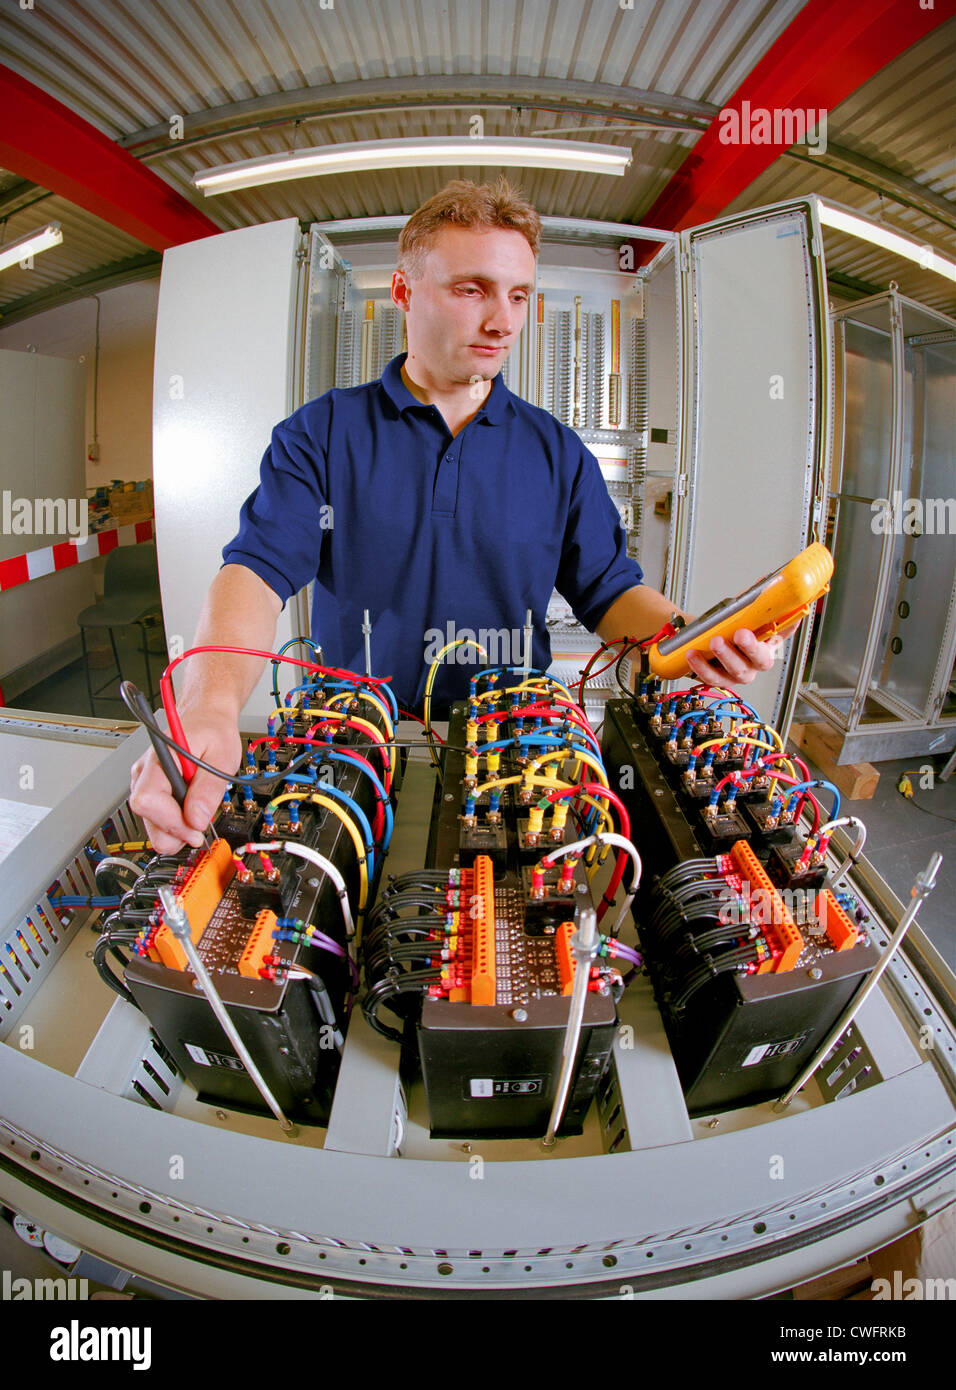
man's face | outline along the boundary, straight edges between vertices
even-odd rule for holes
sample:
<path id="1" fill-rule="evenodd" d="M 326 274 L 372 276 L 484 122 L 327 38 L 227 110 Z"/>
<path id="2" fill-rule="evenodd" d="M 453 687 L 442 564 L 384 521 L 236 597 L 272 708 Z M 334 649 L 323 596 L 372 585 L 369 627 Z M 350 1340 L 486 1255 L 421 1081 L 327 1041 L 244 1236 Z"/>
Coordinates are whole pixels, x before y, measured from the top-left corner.
<path id="1" fill-rule="evenodd" d="M 400 270 L 393 273 L 392 292 L 394 302 L 406 312 L 408 363 L 435 386 L 468 383 L 478 378 L 490 380 L 498 373 L 524 323 L 534 279 L 535 261 L 530 245 L 520 232 L 501 228 L 468 228 L 451 226 L 436 233 L 424 259 L 421 277 L 409 280 Z"/>

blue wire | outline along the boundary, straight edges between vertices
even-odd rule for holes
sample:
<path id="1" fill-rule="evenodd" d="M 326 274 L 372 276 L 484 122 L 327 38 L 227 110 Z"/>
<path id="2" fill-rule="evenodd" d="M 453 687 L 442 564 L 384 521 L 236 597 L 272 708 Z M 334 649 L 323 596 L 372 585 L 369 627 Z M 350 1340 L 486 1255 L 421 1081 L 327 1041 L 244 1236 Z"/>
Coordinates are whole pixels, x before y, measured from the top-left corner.
<path id="1" fill-rule="evenodd" d="M 514 737 L 488 744 L 478 745 L 478 752 L 480 756 L 490 751 L 495 751 L 509 747 L 515 744 L 522 746 L 532 745 L 537 746 L 563 748 L 570 747 L 569 759 L 573 757 L 573 750 L 577 748 L 590 753 L 596 753 L 599 762 L 602 762 L 599 751 L 592 745 L 583 745 L 576 744 L 570 739 L 564 739 L 545 734 L 542 729 L 540 736 L 533 733 Z"/>
<path id="2" fill-rule="evenodd" d="M 837 787 L 832 783 L 823 779 L 816 779 L 795 784 L 788 787 L 787 806 L 797 797 L 801 791 L 817 788 L 826 788 L 832 792 L 834 800 L 830 820 L 836 820 L 839 816 L 841 801 L 841 795 Z"/>
<path id="3" fill-rule="evenodd" d="M 391 804 L 382 782 L 373 769 L 349 755 L 347 751 L 331 752 L 324 755 L 331 761 L 339 761 L 356 768 L 367 775 L 371 779 L 377 795 L 385 813 L 385 830 L 382 843 L 382 853 L 386 851 L 391 839 L 394 822 L 394 817 Z"/>
<path id="4" fill-rule="evenodd" d="M 100 907 L 119 906 L 121 900 L 119 896 L 108 897 L 70 895 L 59 895 L 49 897 L 50 904 L 57 908 L 86 907 Z"/>

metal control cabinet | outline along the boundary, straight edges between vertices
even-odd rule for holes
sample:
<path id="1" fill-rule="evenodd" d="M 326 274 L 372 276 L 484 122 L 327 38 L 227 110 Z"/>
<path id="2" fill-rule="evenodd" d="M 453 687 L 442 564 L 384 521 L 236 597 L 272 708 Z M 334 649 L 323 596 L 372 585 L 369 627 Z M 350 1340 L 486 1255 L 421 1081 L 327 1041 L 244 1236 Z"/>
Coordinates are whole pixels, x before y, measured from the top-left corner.
<path id="1" fill-rule="evenodd" d="M 956 653 L 956 422 L 956 322 L 891 291 L 833 314 L 838 418 L 831 511 L 831 543 L 835 560 L 834 580 L 825 603 L 813 664 L 801 697 L 842 732 L 842 761 L 899 757 L 951 749 L 956 741 L 956 697 L 953 682 Z"/>
<path id="2" fill-rule="evenodd" d="M 830 409 L 825 277 L 817 202 L 812 197 L 721 220 L 679 235 L 619 224 L 547 218 L 528 320 L 502 371 L 507 387 L 573 427 L 597 458 L 646 581 L 686 607 L 706 608 L 716 595 L 738 592 L 816 538 L 825 506 Z M 238 507 L 253 487 L 272 424 L 315 394 L 372 380 L 403 347 L 404 320 L 389 298 L 401 218 L 376 218 L 316 225 L 306 236 L 295 219 L 223 234 L 166 252 L 159 304 L 155 377 L 155 481 L 159 559 L 167 632 L 190 637 L 222 546 L 236 531 Z M 557 594 L 547 612 L 555 676 L 570 679 L 596 644 Z M 801 631 L 779 664 L 752 688 L 758 707 L 782 724 L 795 699 L 793 673 L 801 664 L 807 632 Z M 308 592 L 286 606 L 279 637 L 308 629 Z M 263 679 L 246 708 L 251 715 L 267 714 L 271 696 Z M 613 692 L 610 673 L 593 686 L 599 700 Z M 636 270 L 649 246 L 654 258 Z"/>

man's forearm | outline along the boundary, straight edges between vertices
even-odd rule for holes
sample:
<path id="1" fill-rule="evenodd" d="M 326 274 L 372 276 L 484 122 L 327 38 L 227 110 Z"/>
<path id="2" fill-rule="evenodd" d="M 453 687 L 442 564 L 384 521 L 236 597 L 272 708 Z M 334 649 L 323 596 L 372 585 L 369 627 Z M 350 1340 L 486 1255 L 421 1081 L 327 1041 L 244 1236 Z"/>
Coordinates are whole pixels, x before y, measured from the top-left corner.
<path id="1" fill-rule="evenodd" d="M 232 646 L 272 651 L 277 619 L 283 602 L 254 572 L 240 565 L 227 564 L 219 572 L 211 585 L 199 619 L 193 646 L 211 645 Z M 210 652 L 193 658 L 183 667 L 184 679 L 178 702 L 180 708 L 217 709 L 237 720 L 263 669 L 264 660 Z"/>
<path id="2" fill-rule="evenodd" d="M 596 632 L 605 643 L 624 637 L 643 639 L 659 631 L 675 612 L 687 616 L 662 594 L 643 584 L 628 590 L 614 602 L 597 625 Z"/>

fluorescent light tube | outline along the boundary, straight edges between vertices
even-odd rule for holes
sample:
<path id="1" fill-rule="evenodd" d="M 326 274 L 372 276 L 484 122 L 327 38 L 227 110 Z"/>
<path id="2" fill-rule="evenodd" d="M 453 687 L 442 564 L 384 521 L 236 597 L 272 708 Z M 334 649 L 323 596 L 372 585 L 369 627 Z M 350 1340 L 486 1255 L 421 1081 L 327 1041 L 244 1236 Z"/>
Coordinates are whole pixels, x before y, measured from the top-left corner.
<path id="1" fill-rule="evenodd" d="M 445 137 L 439 138 L 358 142 L 292 151 L 226 165 L 195 174 L 191 182 L 207 196 L 247 187 L 324 174 L 428 166 L 519 166 L 622 175 L 631 162 L 630 151 L 621 147 L 569 141 Z"/>
<path id="2" fill-rule="evenodd" d="M 956 264 L 941 255 L 927 244 L 919 242 L 842 208 L 821 201 L 818 205 L 821 223 L 854 236 L 864 239 L 884 249 L 918 263 L 922 269 L 935 271 L 956 283 Z"/>
<path id="3" fill-rule="evenodd" d="M 0 271 L 25 260 L 30 256 L 41 252 L 61 243 L 63 239 L 59 223 L 49 223 L 44 227 L 28 234 L 11 243 L 0 247 Z"/>

